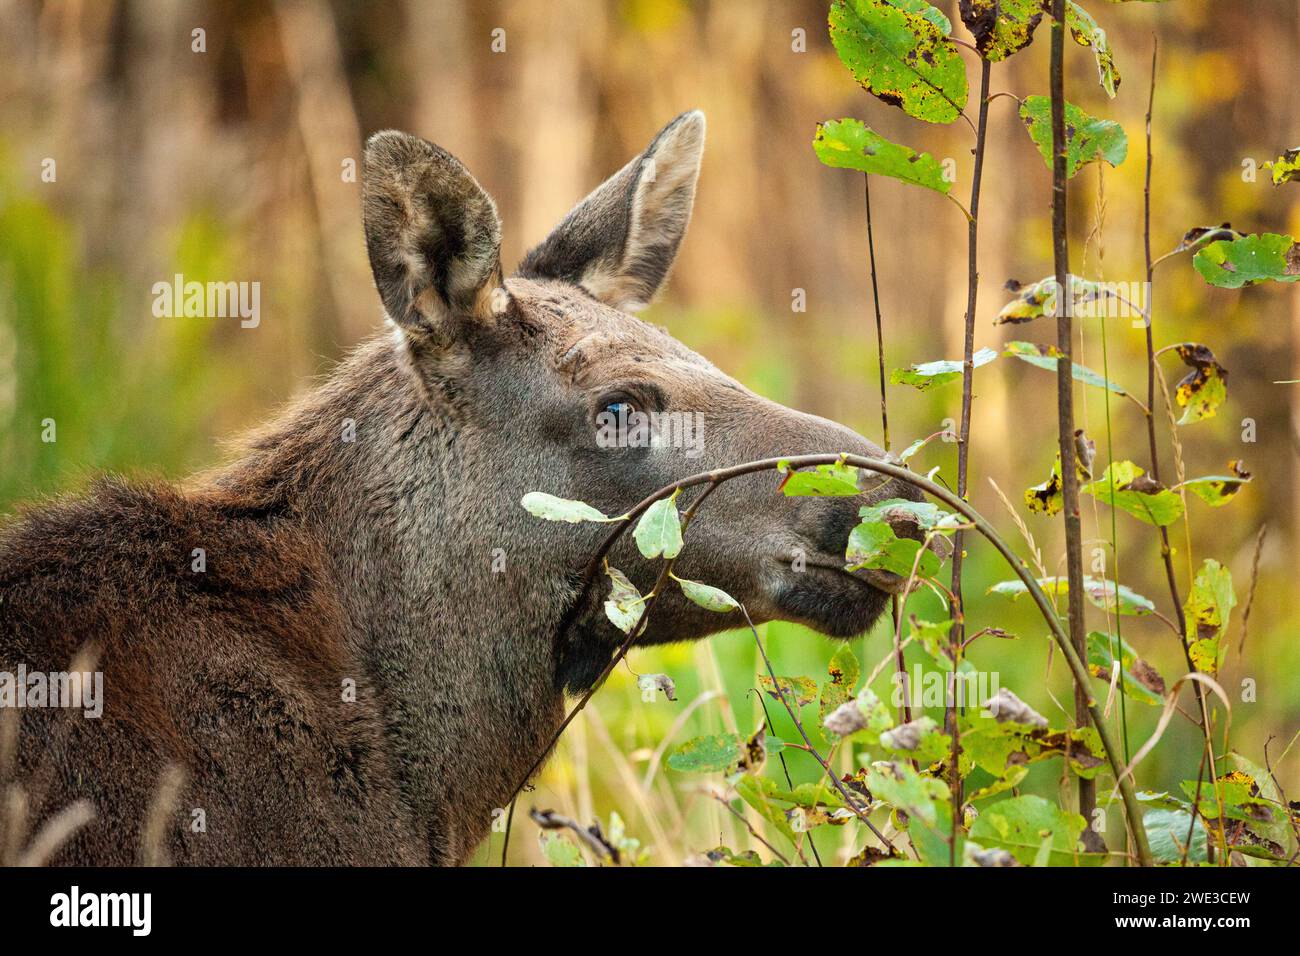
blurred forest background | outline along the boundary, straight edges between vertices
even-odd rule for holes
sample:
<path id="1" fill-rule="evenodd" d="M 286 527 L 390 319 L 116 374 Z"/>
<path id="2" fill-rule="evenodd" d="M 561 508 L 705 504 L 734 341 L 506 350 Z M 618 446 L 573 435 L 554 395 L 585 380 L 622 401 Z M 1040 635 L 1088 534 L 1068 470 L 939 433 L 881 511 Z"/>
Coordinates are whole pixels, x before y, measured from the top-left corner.
<path id="1" fill-rule="evenodd" d="M 462 159 L 500 204 L 508 266 L 675 114 L 698 106 L 708 113 L 708 141 L 695 216 L 666 294 L 646 315 L 759 392 L 881 438 L 860 174 L 822 167 L 810 147 L 817 121 L 855 115 L 892 139 L 955 161 L 957 197 L 968 199 L 972 137 L 964 123 L 941 127 L 917 123 L 858 89 L 828 44 L 824 0 L 506 0 L 30 2 L 0 0 L 0 513 L 22 500 L 81 486 L 101 469 L 181 477 L 221 458 L 220 440 L 257 422 L 382 323 L 361 237 L 358 185 L 345 174 L 368 132 L 396 126 L 437 142 Z M 1228 220 L 1243 231 L 1300 233 L 1300 189 L 1248 171 L 1300 141 L 1300 6 L 1293 0 L 1087 4 L 1109 35 L 1123 79 L 1117 100 L 1105 100 L 1090 51 L 1067 43 L 1067 96 L 1093 114 L 1119 120 L 1130 136 L 1129 160 L 1117 169 L 1090 166 L 1071 183 L 1072 267 L 1087 278 L 1142 280 L 1142 136 L 1153 36 L 1161 43 L 1154 129 L 1153 252 L 1169 251 L 1189 227 Z M 1274 383 L 1300 377 L 1300 289 L 1275 283 L 1231 293 L 1206 287 L 1184 255 L 1156 272 L 1155 343 L 1206 342 L 1231 372 L 1229 398 L 1219 416 L 1181 431 L 1188 474 L 1223 473 L 1227 459 L 1242 458 L 1256 478 L 1226 510 L 1190 503 L 1192 556 L 1176 532 L 1179 568 L 1216 556 L 1230 567 L 1244 605 L 1257 532 L 1268 525 L 1247 636 L 1239 610 L 1223 682 L 1233 700 L 1233 745 L 1261 764 L 1266 740 L 1281 783 L 1300 797 L 1300 747 L 1276 762 L 1300 725 L 1300 628 L 1294 566 L 1300 535 L 1300 386 Z M 736 632 L 703 644 L 634 654 L 633 667 L 675 677 L 679 703 L 642 704 L 633 676 L 621 668 L 576 724 L 523 807 L 550 807 L 585 821 L 616 811 L 658 864 L 722 843 L 747 848 L 753 842 L 696 779 L 665 769 L 664 755 L 693 734 L 757 726 L 756 656 L 751 636 Z M 871 187 L 888 368 L 960 355 L 966 274 L 965 221 L 942 197 L 879 178 Z M 1052 325 L 994 327 L 1006 279 L 1034 280 L 1051 272 L 1049 173 L 1006 97 L 993 101 L 982 205 L 978 348 L 1017 338 L 1055 341 Z M 1022 512 L 1022 489 L 1045 478 L 1055 449 L 1055 385 L 1049 373 L 1006 359 L 976 373 L 971 484 L 973 503 L 1014 538 L 1017 534 L 987 480 L 993 477 Z M 977 644 L 973 660 L 1053 719 L 1070 700 L 1067 676 L 1030 609 L 981 594 L 1007 570 L 978 540 L 966 565 L 970 631 L 997 623 L 1020 638 Z M 233 319 L 155 319 L 150 286 L 180 272 L 189 280 L 260 281 L 262 321 L 252 330 Z M 888 390 L 894 451 L 958 417 L 960 384 Z M 1172 616 L 1151 528 L 1119 515 L 1120 577 Z M 1137 775 L 1143 788 L 1173 791 L 1198 768 L 1196 729 L 1180 718 Z M 833 645 L 793 626 L 766 627 L 778 673 L 822 675 Z M 993 90 L 1046 94 L 1047 26 L 1025 53 L 993 68 Z M 1127 618 L 1123 635 L 1172 682 L 1186 670 L 1178 643 L 1158 621 Z M 1109 327 L 1111 378 L 1144 393 L 1143 332 L 1126 319 Z M 1146 463 L 1144 423 L 1133 405 L 1113 400 L 1116 457 Z M 1103 393 L 1081 389 L 1077 414 L 1103 449 Z M 1062 547 L 1060 521 L 1023 515 L 1051 565 Z M 954 445 L 933 442 L 913 464 L 954 481 Z M 540 861 L 535 825 L 517 813 L 512 859 Z M 1081 321 L 1075 359 L 1101 370 L 1098 324 Z M 1058 786 L 1056 762 L 1034 767 L 1025 789 L 1049 794 Z M 1084 502 L 1085 539 L 1109 536 L 1109 515 Z M 868 670 L 888 651 L 884 628 L 859 643 Z M 1133 740 L 1146 739 L 1157 713 L 1129 704 Z M 815 780 L 816 764 L 792 754 L 790 771 Z M 838 831 L 822 828 L 818 843 L 834 860 Z M 937 0 L 963 38 L 956 0 Z M 57 420 L 57 443 L 40 441 L 44 418 Z M 774 704 L 775 735 L 796 737 Z M 806 290 L 807 311 L 791 311 L 794 289 Z M 1258 682 L 1255 702 L 1240 700 L 1246 678 Z M 1255 442 L 1243 442 L 1243 419 L 1255 421 Z M 1111 810 L 1112 846 L 1121 832 L 1118 809 Z M 477 860 L 500 851 L 498 833 Z"/>

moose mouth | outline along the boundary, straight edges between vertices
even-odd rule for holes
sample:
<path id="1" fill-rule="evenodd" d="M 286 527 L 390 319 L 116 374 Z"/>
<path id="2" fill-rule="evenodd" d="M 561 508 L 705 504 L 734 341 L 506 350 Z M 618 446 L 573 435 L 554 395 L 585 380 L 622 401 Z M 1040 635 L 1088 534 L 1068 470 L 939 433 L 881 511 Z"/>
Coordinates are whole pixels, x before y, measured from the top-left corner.
<path id="1" fill-rule="evenodd" d="M 856 636 L 870 629 L 888 607 L 890 595 L 902 593 L 907 583 L 901 576 L 882 570 L 861 570 L 849 573 L 841 564 L 809 562 L 802 573 L 788 575 L 775 596 L 775 603 L 790 619 L 802 623 L 827 636 L 846 639 Z"/>

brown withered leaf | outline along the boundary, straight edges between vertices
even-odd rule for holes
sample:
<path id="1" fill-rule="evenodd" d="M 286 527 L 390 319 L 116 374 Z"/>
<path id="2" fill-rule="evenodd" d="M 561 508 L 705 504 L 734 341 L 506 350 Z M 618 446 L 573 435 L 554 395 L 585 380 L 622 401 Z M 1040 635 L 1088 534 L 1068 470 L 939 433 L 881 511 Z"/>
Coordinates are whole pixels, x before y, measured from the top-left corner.
<path id="1" fill-rule="evenodd" d="M 1243 234 L 1233 229 L 1228 221 L 1218 226 L 1198 226 L 1187 231 L 1177 247 L 1171 252 L 1175 253 L 1187 251 L 1211 241 L 1226 240 L 1230 241 L 1242 237 Z"/>
<path id="2" fill-rule="evenodd" d="M 1005 59 L 1031 43 L 1035 31 L 1045 12 L 1042 0 L 960 0 L 959 10 L 962 21 L 973 35 L 977 49 L 984 59 L 995 62 Z"/>
<path id="3" fill-rule="evenodd" d="M 847 861 L 845 867 L 869 867 L 888 859 L 901 858 L 897 852 L 891 852 L 868 844 L 863 847 L 862 851 Z"/>
<path id="4" fill-rule="evenodd" d="M 1164 679 L 1151 665 L 1141 658 L 1136 658 L 1131 665 L 1130 672 L 1135 680 L 1154 693 L 1162 697 L 1166 694 L 1166 685 Z"/>

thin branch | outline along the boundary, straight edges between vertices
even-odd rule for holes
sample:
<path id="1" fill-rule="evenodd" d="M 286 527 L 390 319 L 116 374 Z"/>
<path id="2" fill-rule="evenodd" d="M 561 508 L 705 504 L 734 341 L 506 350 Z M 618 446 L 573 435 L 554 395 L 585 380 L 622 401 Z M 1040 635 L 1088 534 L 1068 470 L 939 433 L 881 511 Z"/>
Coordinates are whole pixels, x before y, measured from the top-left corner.
<path id="1" fill-rule="evenodd" d="M 1060 352 L 1057 364 L 1058 439 L 1061 461 L 1063 518 L 1065 527 L 1068 592 L 1067 598 L 1070 641 L 1076 656 L 1086 657 L 1081 530 L 1075 452 L 1072 359 L 1072 324 L 1073 300 L 1069 260 L 1067 221 L 1067 190 L 1064 70 L 1065 0 L 1052 0 L 1050 83 L 1052 139 L 1052 224 L 1055 276 L 1058 289 L 1064 290 L 1057 318 L 1057 346 Z M 1095 785 L 1092 780 L 1078 779 L 1079 813 L 1091 823 L 1095 804 Z M 1075 686 L 1075 716 L 1079 727 L 1087 726 L 1090 716 L 1088 687 L 1080 683 Z M 1090 826 L 1085 831 L 1085 845 L 1100 842 Z"/>
<path id="2" fill-rule="evenodd" d="M 1066 660 L 1076 687 L 1090 688 L 1090 675 L 1063 628 L 1054 607 L 1025 563 L 982 515 L 951 491 L 891 461 L 843 453 L 767 458 L 682 478 L 654 492 L 616 524 L 597 557 L 601 559 L 621 534 L 653 502 L 684 488 L 707 484 L 708 488 L 695 501 L 687 517 L 692 516 L 709 492 L 728 479 L 783 467 L 796 468 L 841 463 L 906 483 L 937 499 L 969 520 L 974 528 L 994 546 L 1026 588 Z M 1124 776 L 1119 752 L 1096 702 L 1089 694 L 1088 705 L 1108 761 L 1116 778 L 1123 777 L 1118 784 L 1140 864 L 1151 865 L 1150 851 L 1132 781 Z M 582 709 L 632 644 L 632 636 L 620 646 L 613 660 L 562 723 L 532 767 L 515 788 L 515 794 L 525 786 L 578 711 Z M 657 589 L 633 635 L 638 636 L 662 590 Z M 587 594 L 592 582 L 590 577 L 581 588 L 579 601 Z M 565 617 L 571 622 L 576 612 Z M 563 639 L 563 631 L 557 637 L 557 642 Z"/>
<path id="3" fill-rule="evenodd" d="M 970 430 L 973 396 L 975 317 L 979 284 L 978 261 L 978 216 L 988 119 L 991 64 L 987 59 L 981 61 L 981 72 L 978 123 L 970 199 L 970 217 L 968 221 L 968 280 L 963 349 L 962 398 L 958 451 L 957 496 L 967 497 Z M 959 763 L 960 741 L 955 700 L 945 707 L 945 727 L 951 738 L 949 785 L 953 803 L 950 866 L 956 866 L 956 835 L 960 826 L 962 798 L 962 782 Z M 964 533 L 959 530 L 954 534 L 950 589 L 952 598 L 950 641 L 959 655 L 965 628 L 965 611 L 962 592 L 963 547 Z"/>
<path id="4" fill-rule="evenodd" d="M 1147 300 L 1145 314 L 1145 333 L 1147 356 L 1147 425 L 1151 478 L 1160 483 L 1160 465 L 1155 420 L 1155 397 L 1156 379 L 1160 372 L 1154 347 L 1152 312 L 1154 304 L 1153 276 L 1155 265 L 1151 250 L 1151 190 L 1153 161 L 1152 140 L 1152 122 L 1157 73 L 1158 41 L 1153 39 L 1148 102 L 1145 124 L 1146 163 L 1144 181 L 1143 226 L 1144 251 L 1146 266 Z M 1177 623 L 1176 628 L 1189 671 L 1196 671 L 1191 655 L 1182 601 L 1179 591 L 1167 527 L 1159 526 L 1161 556 Z M 1191 681 L 1200 717 L 1200 726 L 1213 780 L 1218 778 L 1211 739 L 1208 705 L 1199 683 Z M 1211 853 L 1207 839 L 1207 852 Z"/>
<path id="5" fill-rule="evenodd" d="M 884 356 L 883 323 L 878 284 L 870 195 L 870 175 L 864 172 L 864 200 L 871 283 L 877 340 L 880 399 L 880 407 L 883 437 L 883 447 L 886 452 L 891 450 L 886 395 L 886 369 Z"/>

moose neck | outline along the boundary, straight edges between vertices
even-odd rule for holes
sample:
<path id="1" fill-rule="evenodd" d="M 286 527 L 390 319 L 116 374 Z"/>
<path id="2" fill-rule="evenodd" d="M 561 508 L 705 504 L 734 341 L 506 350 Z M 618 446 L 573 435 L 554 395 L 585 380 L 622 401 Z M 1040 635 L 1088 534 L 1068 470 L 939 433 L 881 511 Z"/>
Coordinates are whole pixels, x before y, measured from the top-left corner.
<path id="1" fill-rule="evenodd" d="M 392 339 L 381 336 L 362 346 L 330 379 L 252 439 L 250 452 L 216 480 L 246 506 L 302 521 L 321 540 L 331 562 L 347 624 L 347 642 L 366 680 L 358 691 L 378 695 L 407 803 L 429 839 L 435 862 L 459 862 L 472 850 L 548 743 L 563 716 L 563 697 L 555 683 L 554 634 L 574 591 L 562 568 L 547 570 L 508 550 L 501 537 L 507 503 L 492 500 L 481 477 L 502 473 L 503 462 L 488 460 L 493 444 L 474 440 L 451 407 L 427 400 Z"/>

